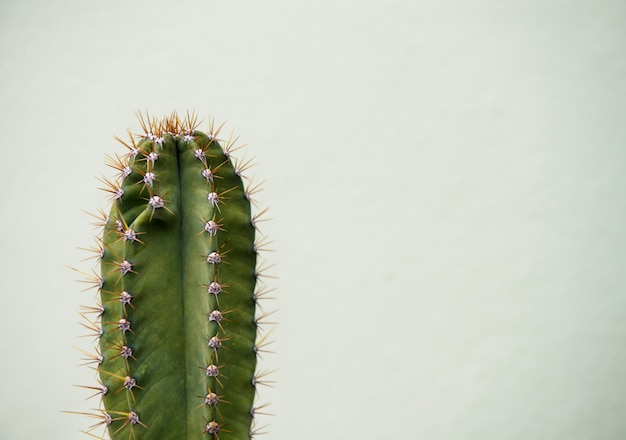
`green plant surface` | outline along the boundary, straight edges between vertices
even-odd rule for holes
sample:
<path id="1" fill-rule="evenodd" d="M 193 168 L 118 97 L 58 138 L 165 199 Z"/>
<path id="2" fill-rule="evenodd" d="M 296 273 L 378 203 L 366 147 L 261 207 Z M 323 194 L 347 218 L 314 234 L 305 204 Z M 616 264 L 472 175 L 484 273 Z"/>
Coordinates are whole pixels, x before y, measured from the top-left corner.
<path id="1" fill-rule="evenodd" d="M 175 114 L 159 120 L 140 116 L 143 133 L 123 143 L 128 150 L 125 155 L 110 157 L 108 162 L 118 173 L 117 180 L 101 179 L 112 201 L 110 210 L 100 218 L 103 227 L 96 251 L 100 260 L 100 275 L 94 279 L 100 294 L 99 306 L 90 310 L 99 316 L 85 324 L 98 336 L 99 354 L 95 356 L 100 383 L 97 389 L 105 407 L 95 415 L 113 439 L 168 440 L 213 438 L 223 440 L 251 439 L 254 435 L 255 395 L 263 376 L 256 373 L 257 356 L 265 339 L 257 340 L 260 317 L 256 314 L 258 298 L 263 294 L 257 282 L 260 275 L 257 265 L 259 246 L 250 200 L 253 190 L 247 188 L 241 176 L 250 163 L 232 161 L 231 152 L 236 149 L 232 137 L 226 143 L 218 140 L 220 129 L 211 124 L 208 132 L 199 132 L 195 116 L 189 116 L 183 120 Z"/>

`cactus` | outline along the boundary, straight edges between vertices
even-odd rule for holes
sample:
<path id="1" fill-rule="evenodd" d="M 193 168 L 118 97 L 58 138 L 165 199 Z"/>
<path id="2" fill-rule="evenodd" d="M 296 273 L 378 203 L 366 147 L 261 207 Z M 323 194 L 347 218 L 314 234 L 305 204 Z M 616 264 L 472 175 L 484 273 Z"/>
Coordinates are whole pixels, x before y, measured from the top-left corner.
<path id="1" fill-rule="evenodd" d="M 267 342 L 258 329 L 266 316 L 256 313 L 259 299 L 267 292 L 258 281 L 262 274 L 257 265 L 258 253 L 261 247 L 256 229 L 261 213 L 251 216 L 251 196 L 259 187 L 245 186 L 241 175 L 250 165 L 250 161 L 235 161 L 230 156 L 235 149 L 232 135 L 226 143 L 217 139 L 221 128 L 211 122 L 207 133 L 198 130 L 197 117 L 188 114 L 184 119 L 175 114 L 161 119 L 138 115 L 144 133 L 125 142 L 117 138 L 128 150 L 124 155 L 108 156 L 108 163 L 118 174 L 115 180 L 103 178 L 104 189 L 112 201 L 111 210 L 97 214 L 102 231 L 94 250 L 101 269 L 88 279 L 98 291 L 97 306 L 83 309 L 84 324 L 97 339 L 96 352 L 86 358 L 97 367 L 99 384 L 91 387 L 105 405 L 93 415 L 97 421 L 86 432 L 95 437 L 96 427 L 102 427 L 112 439 L 164 440 L 196 439 L 235 440 L 250 439 L 256 434 L 254 417 L 260 407 L 254 406 L 257 385 L 266 384 L 266 373 L 256 373 L 257 356 Z"/>

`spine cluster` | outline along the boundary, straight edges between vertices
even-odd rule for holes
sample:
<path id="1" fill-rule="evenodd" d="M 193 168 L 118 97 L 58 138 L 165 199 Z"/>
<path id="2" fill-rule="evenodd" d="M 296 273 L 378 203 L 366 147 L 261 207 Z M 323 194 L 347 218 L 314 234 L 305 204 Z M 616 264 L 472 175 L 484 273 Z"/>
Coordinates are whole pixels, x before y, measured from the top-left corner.
<path id="1" fill-rule="evenodd" d="M 102 232 L 94 249 L 101 269 L 87 279 L 98 291 L 97 306 L 84 308 L 85 325 L 97 339 L 96 352 L 86 358 L 97 367 L 99 384 L 91 388 L 105 405 L 91 416 L 98 419 L 86 432 L 95 437 L 96 428 L 102 426 L 111 439 L 250 439 L 255 435 L 254 420 L 256 387 L 267 382 L 264 373 L 256 373 L 257 356 L 268 342 L 258 328 L 267 315 L 259 312 L 258 301 L 267 294 L 259 280 L 263 274 L 257 267 L 258 253 L 265 247 L 257 230 L 260 214 L 252 217 L 250 200 L 256 188 L 244 184 L 243 173 L 250 165 L 250 161 L 235 162 L 230 154 L 236 149 L 232 137 L 225 143 L 217 139 L 221 128 L 210 124 L 208 133 L 199 131 L 194 115 L 183 119 L 174 114 L 161 120 L 140 117 L 143 133 L 121 142 L 127 149 L 126 154 L 109 157 L 109 165 L 117 171 L 116 179 L 101 179 L 112 203 L 110 210 L 97 215 Z"/>

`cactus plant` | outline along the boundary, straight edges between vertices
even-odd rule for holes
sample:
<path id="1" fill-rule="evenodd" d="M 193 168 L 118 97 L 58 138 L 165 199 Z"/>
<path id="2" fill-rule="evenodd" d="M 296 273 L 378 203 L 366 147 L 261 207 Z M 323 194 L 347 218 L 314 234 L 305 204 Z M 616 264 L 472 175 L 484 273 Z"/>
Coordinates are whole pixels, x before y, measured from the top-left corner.
<path id="1" fill-rule="evenodd" d="M 266 337 L 259 337 L 259 326 L 265 316 L 258 313 L 258 301 L 267 291 L 257 281 L 262 274 L 257 265 L 258 253 L 261 247 L 256 229 L 261 213 L 253 217 L 250 201 L 256 187 L 244 184 L 242 174 L 250 165 L 250 161 L 236 161 L 230 156 L 235 149 L 232 135 L 226 143 L 217 139 L 221 128 L 210 122 L 208 132 L 199 131 L 196 116 L 181 118 L 175 113 L 162 119 L 139 115 L 143 133 L 121 142 L 128 151 L 123 155 L 108 156 L 108 164 L 118 172 L 116 179 L 101 179 L 112 203 L 110 209 L 97 214 L 102 230 L 94 249 L 100 270 L 88 279 L 98 291 L 97 306 L 83 308 L 84 324 L 97 339 L 96 354 L 87 355 L 98 371 L 98 386 L 89 386 L 103 402 L 104 408 L 91 415 L 98 419 L 86 432 L 93 436 L 99 426 L 113 439 L 164 440 L 196 439 L 235 440 L 250 439 L 255 435 L 254 420 L 256 387 L 266 382 L 265 373 L 256 372 L 257 357 L 266 342 Z"/>

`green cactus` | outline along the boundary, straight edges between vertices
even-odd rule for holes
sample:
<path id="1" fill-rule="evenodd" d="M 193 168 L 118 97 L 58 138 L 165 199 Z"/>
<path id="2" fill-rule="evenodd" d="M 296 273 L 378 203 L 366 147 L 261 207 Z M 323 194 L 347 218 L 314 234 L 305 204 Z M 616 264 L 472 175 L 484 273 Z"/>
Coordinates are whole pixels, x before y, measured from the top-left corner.
<path id="1" fill-rule="evenodd" d="M 84 309 L 85 314 L 94 313 L 85 325 L 98 337 L 98 352 L 89 358 L 96 364 L 100 383 L 94 388 L 105 405 L 95 415 L 98 422 L 87 431 L 91 435 L 96 426 L 103 426 L 112 439 L 167 440 L 196 439 L 235 440 L 250 439 L 255 435 L 254 420 L 256 387 L 265 382 L 265 373 L 256 373 L 257 357 L 265 342 L 265 337 L 259 338 L 259 324 L 265 318 L 256 313 L 258 299 L 266 293 L 257 282 L 261 274 L 257 266 L 259 241 L 255 239 L 258 216 L 251 216 L 250 194 L 256 190 L 245 187 L 241 175 L 251 162 L 231 160 L 231 152 L 235 149 L 232 137 L 225 143 L 218 140 L 220 128 L 211 123 L 207 134 L 198 130 L 196 116 L 188 115 L 184 120 L 174 114 L 160 120 L 139 116 L 144 134 L 130 137 L 129 143 L 119 140 L 128 150 L 125 155 L 109 157 L 109 164 L 119 172 L 116 180 L 101 179 L 112 200 L 110 211 L 100 216 L 102 231 L 96 250 L 101 272 L 91 280 L 99 292 L 98 306 Z"/>

